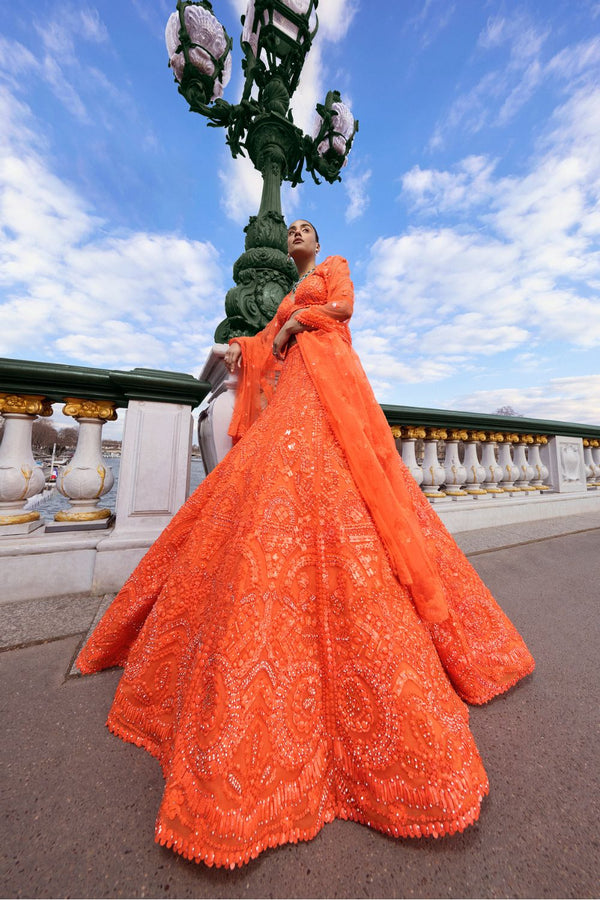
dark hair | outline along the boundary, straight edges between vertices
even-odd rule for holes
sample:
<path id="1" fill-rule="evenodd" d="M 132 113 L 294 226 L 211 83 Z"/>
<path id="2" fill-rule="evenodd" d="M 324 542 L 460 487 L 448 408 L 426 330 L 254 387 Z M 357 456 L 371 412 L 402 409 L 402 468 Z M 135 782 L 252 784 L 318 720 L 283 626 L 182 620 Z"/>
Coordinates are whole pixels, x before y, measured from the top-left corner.
<path id="1" fill-rule="evenodd" d="M 305 220 L 313 229 L 315 233 L 315 236 L 317 243 L 320 243 L 318 233 L 316 228 L 310 221 L 306 220 Z"/>

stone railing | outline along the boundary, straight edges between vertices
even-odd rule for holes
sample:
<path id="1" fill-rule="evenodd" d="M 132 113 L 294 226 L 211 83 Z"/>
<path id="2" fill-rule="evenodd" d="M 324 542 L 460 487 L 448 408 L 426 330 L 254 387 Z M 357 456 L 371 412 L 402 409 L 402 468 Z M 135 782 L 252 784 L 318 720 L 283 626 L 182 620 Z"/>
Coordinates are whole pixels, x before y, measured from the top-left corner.
<path id="1" fill-rule="evenodd" d="M 403 459 L 419 485 L 445 522 L 457 530 L 518 522 L 600 508 L 600 427 L 583 424 L 445 410 L 382 405 Z"/>
<path id="2" fill-rule="evenodd" d="M 413 476 L 446 524 L 453 530 L 466 530 L 579 512 L 600 506 L 600 427 L 582 424 L 444 410 L 382 405 L 403 459 Z M 210 471 L 232 445 L 226 431 L 233 408 L 237 377 L 226 372 L 222 360 L 226 347 L 216 344 L 200 377 L 213 385 L 200 418 L 200 443 L 206 470 Z"/>
<path id="3" fill-rule="evenodd" d="M 210 390 L 210 385 L 189 375 L 143 369 L 128 372 L 0 359 L 0 413 L 4 421 L 0 455 L 0 557 L 5 599 L 19 599 L 89 590 L 99 593 L 118 589 L 134 566 L 188 496 L 193 422 L 191 412 Z M 73 458 L 60 470 L 56 486 L 70 503 L 49 522 L 27 502 L 44 488 L 44 473 L 34 460 L 31 442 L 33 423 L 37 416 L 51 416 L 54 404 L 61 404 L 64 415 L 71 416 L 78 427 L 78 439 Z M 102 430 L 106 422 L 117 418 L 117 410 L 126 409 L 115 513 L 102 506 L 102 498 L 113 486 L 113 473 L 101 454 Z"/>
<path id="4" fill-rule="evenodd" d="M 5 421 L 0 452 L 0 560 L 5 601 L 84 592 L 116 591 L 188 496 L 193 408 L 203 402 L 199 420 L 199 436 L 205 467 L 209 472 L 231 447 L 227 432 L 235 395 L 236 377 L 228 375 L 222 360 L 226 347 L 216 344 L 199 380 L 191 376 L 145 369 L 124 372 L 0 359 L 0 413 Z M 587 425 L 452 411 L 383 405 L 383 409 L 405 463 L 450 531 L 463 531 L 590 511 L 600 512 L 600 427 Z M 32 423 L 37 416 L 47 416 L 56 403 L 78 424 L 78 443 L 72 459 L 59 473 L 58 488 L 70 504 L 49 523 L 34 509 L 26 509 L 29 499 L 43 488 L 43 478 L 31 450 Z M 126 408 L 115 514 L 102 506 L 102 498 L 111 487 L 112 473 L 101 452 L 102 426 Z"/>

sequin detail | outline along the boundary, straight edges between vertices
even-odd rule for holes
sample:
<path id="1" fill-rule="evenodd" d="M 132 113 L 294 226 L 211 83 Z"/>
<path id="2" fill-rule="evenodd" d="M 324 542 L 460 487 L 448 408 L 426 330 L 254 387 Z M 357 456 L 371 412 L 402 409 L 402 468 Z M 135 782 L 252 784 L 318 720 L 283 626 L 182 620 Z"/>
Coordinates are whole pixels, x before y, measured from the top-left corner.
<path id="1" fill-rule="evenodd" d="M 476 819 L 489 783 L 468 725 L 468 710 L 458 696 L 479 704 L 504 690 L 534 667 L 521 639 L 406 472 L 406 479 L 422 527 L 433 540 L 452 615 L 447 623 L 425 625 L 418 616 L 407 592 L 394 577 L 377 533 L 326 418 L 297 346 L 290 350 L 275 397 L 252 429 L 190 498 L 134 572 L 105 615 L 77 660 L 82 672 L 92 672 L 116 664 L 126 667 L 107 721 L 111 731 L 145 748 L 160 760 L 166 784 L 156 824 L 156 840 L 188 858 L 227 868 L 245 863 L 267 847 L 311 838 L 333 818 L 352 819 L 394 836 L 440 836 L 462 830 Z"/>

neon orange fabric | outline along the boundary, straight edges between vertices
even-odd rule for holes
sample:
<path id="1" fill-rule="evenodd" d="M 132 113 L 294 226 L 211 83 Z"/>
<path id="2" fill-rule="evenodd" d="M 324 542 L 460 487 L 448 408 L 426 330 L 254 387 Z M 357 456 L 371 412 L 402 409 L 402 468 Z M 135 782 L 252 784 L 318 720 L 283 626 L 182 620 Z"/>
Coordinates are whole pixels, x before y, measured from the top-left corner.
<path id="1" fill-rule="evenodd" d="M 145 748 L 160 760 L 166 784 L 156 823 L 156 840 L 197 862 L 234 867 L 281 843 L 309 839 L 334 818 L 354 819 L 393 836 L 451 835 L 475 820 L 489 783 L 468 725 L 467 702 L 482 703 L 502 692 L 534 668 L 524 642 L 475 573 L 401 462 L 391 478 L 402 484 L 412 518 L 433 558 L 449 613 L 443 622 L 428 622 L 418 613 L 408 588 L 397 579 L 375 522 L 360 490 L 309 367 L 315 359 L 309 346 L 325 331 L 343 335 L 344 324 L 331 328 L 328 316 L 323 329 L 299 335 L 280 370 L 276 391 L 260 365 L 253 375 L 266 386 L 269 402 L 222 462 L 187 501 L 127 581 L 76 660 L 83 673 L 121 664 L 124 669 L 107 722 L 114 733 Z M 327 265 L 301 285 L 327 304 Z M 244 360 L 257 360 L 266 334 L 244 341 Z M 321 308 L 310 310 L 311 325 L 329 314 Z M 241 404 L 236 410 L 238 424 L 253 417 Z"/>
<path id="2" fill-rule="evenodd" d="M 428 621 L 443 621 L 448 615 L 443 588 L 432 561 L 431 554 L 416 523 L 412 506 L 401 476 L 398 455 L 390 430 L 358 358 L 352 349 L 347 323 L 353 311 L 353 289 L 346 260 L 340 257 L 330 257 L 299 285 L 295 295 L 284 300 L 273 322 L 257 338 L 237 340 L 242 345 L 245 374 L 229 432 L 235 439 L 245 432 L 266 402 L 271 398 L 274 374 L 280 367 L 272 355 L 271 346 L 276 333 L 293 313 L 301 323 L 317 330 L 299 334 L 297 338 L 307 369 L 318 393 L 332 429 L 345 454 L 350 470 L 374 521 L 399 581 L 409 587 L 420 615 Z"/>

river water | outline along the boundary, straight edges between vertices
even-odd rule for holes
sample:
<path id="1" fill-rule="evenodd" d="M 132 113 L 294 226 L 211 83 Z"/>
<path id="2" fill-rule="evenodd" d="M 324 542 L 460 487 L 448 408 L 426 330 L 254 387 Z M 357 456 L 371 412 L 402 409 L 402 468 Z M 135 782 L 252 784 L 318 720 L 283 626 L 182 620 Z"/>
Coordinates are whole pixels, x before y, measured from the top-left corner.
<path id="1" fill-rule="evenodd" d="M 54 488 L 45 494 L 41 502 L 35 504 L 34 508 L 41 513 L 42 517 L 53 518 L 56 513 L 69 507 L 69 500 Z M 99 506 L 101 508 L 110 508 L 114 513 L 116 500 L 120 462 L 120 458 L 116 457 L 106 460 L 108 467 L 112 469 L 115 479 L 114 485 L 108 493 L 102 497 Z M 190 494 L 196 489 L 205 477 L 205 470 L 201 459 L 193 457 L 191 461 L 190 474 Z"/>

